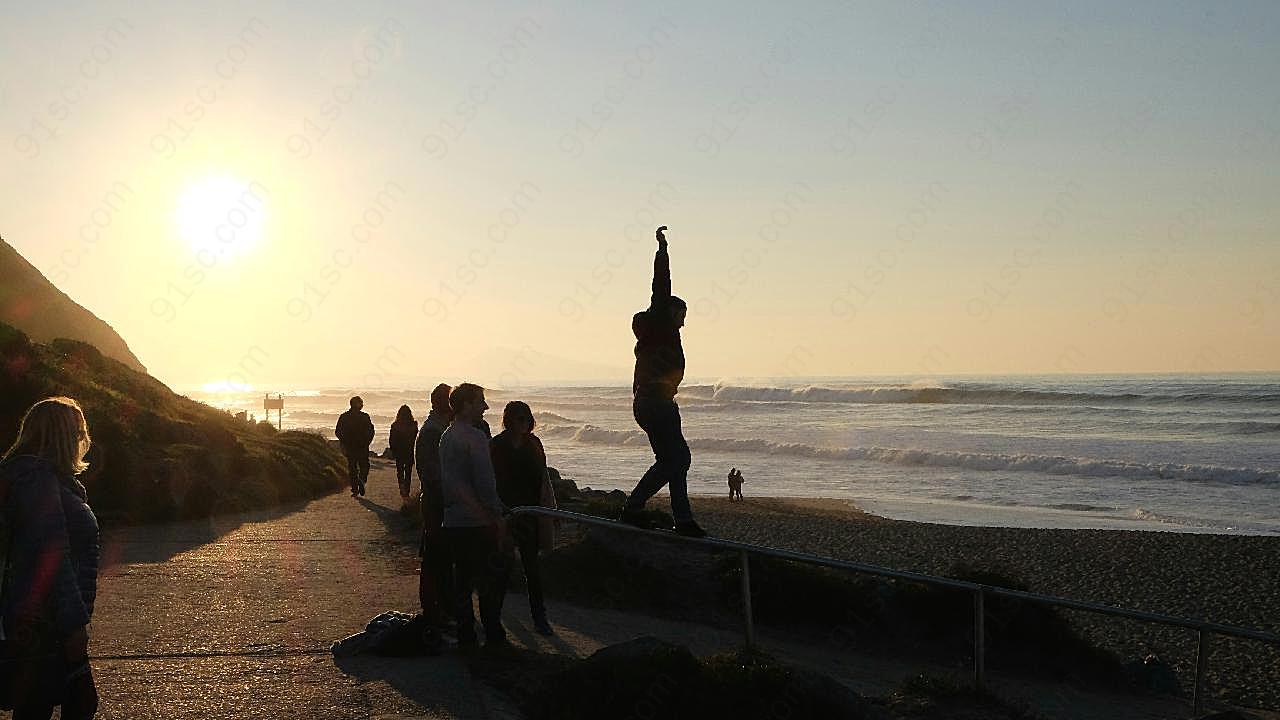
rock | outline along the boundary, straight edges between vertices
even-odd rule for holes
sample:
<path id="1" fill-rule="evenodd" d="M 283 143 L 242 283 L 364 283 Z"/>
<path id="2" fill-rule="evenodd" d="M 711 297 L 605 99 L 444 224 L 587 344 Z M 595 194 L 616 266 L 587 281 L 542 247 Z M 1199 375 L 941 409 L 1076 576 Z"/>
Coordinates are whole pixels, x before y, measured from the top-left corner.
<path id="1" fill-rule="evenodd" d="M 694 656 L 687 648 L 669 643 L 652 636 L 641 636 L 634 639 L 600 649 L 585 660 L 589 663 L 618 663 L 647 662 L 659 655 L 671 655 L 694 660 Z"/>
<path id="2" fill-rule="evenodd" d="M 1124 665 L 1125 671 L 1135 686 L 1151 692 L 1170 695 L 1180 695 L 1182 690 L 1176 674 L 1170 666 L 1154 654 L 1149 654 L 1140 661 L 1132 661 Z"/>
<path id="3" fill-rule="evenodd" d="M 579 499 L 581 492 L 574 481 L 568 478 L 563 478 L 560 474 L 557 469 L 549 467 L 548 470 L 549 478 L 558 501 L 562 502 L 569 501 L 573 501 Z"/>
<path id="4" fill-rule="evenodd" d="M 572 717 L 625 717 L 738 718 L 742 720 L 791 717 L 860 718 L 879 717 L 864 699 L 831 678 L 780 664 L 766 656 L 740 654 L 699 659 L 686 647 L 646 636 L 605 648 L 550 678 L 524 706 L 532 720 Z"/>

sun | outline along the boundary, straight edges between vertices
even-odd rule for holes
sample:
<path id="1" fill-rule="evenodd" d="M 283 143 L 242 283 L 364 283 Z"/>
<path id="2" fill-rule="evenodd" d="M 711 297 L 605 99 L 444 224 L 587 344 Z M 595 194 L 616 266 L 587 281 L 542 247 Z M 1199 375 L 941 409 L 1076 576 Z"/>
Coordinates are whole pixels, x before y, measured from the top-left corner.
<path id="1" fill-rule="evenodd" d="M 267 192 L 264 186 L 256 182 L 247 182 L 229 175 L 217 175 L 203 178 L 187 185 L 178 199 L 175 218 L 179 235 L 204 262 L 215 262 L 219 259 L 232 259 L 250 252 L 261 240 L 267 212 Z"/>

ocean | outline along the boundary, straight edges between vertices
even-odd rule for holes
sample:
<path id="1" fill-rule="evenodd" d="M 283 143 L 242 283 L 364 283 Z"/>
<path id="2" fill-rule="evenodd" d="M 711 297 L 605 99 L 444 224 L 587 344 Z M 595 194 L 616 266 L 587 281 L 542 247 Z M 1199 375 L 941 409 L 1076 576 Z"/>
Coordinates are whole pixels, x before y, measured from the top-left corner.
<path id="1" fill-rule="evenodd" d="M 686 435 L 693 451 L 690 493 L 727 495 L 726 476 L 732 466 L 743 472 L 745 497 L 818 497 L 846 499 L 869 512 L 896 519 L 971 525 L 1061 528 L 1105 528 L 1280 535 L 1280 374 L 1236 374 L 1219 376 L 1132 375 L 968 377 L 922 381 L 909 378 L 857 378 L 687 383 L 678 396 Z M 533 388 L 488 391 L 488 420 L 498 431 L 503 403 L 520 398 L 532 406 L 550 463 L 583 487 L 630 490 L 653 460 L 645 437 L 631 418 L 629 385 Z M 334 423 L 352 394 L 361 394 L 377 428 L 376 451 L 384 448 L 390 423 L 401 403 L 410 405 L 419 421 L 426 417 L 430 387 L 398 390 L 339 388 L 285 391 L 284 427 L 331 434 Z M 218 407 L 263 415 L 261 393 L 195 393 L 189 396 Z"/>

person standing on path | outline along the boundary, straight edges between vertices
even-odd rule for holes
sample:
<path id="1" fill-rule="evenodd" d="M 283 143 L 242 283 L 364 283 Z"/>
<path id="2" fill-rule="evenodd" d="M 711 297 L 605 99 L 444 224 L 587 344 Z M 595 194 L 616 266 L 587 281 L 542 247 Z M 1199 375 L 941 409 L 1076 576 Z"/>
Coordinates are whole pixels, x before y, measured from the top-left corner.
<path id="1" fill-rule="evenodd" d="M 370 470 L 369 449 L 375 435 L 374 427 L 369 415 L 363 412 L 364 401 L 358 396 L 350 398 L 350 409 L 339 417 L 335 430 L 335 435 L 340 443 L 347 460 L 352 497 L 365 495 L 365 488 Z"/>
<path id="2" fill-rule="evenodd" d="M 449 405 L 450 385 L 441 383 L 430 394 L 431 409 L 418 435 L 415 452 L 421 489 L 421 513 L 423 524 L 423 536 L 420 551 L 422 559 L 419 587 L 419 599 L 428 624 L 438 629 L 454 618 L 454 587 L 449 549 L 442 528 L 444 503 L 441 484 L 441 473 L 439 449 L 440 439 L 453 418 L 453 413 Z"/>
<path id="3" fill-rule="evenodd" d="M 742 493 L 741 489 L 743 484 L 744 479 L 740 471 L 736 468 L 732 468 L 728 476 L 729 496 L 729 500 L 742 500 Z"/>
<path id="4" fill-rule="evenodd" d="M 633 416 L 646 434 L 655 455 L 655 461 L 629 496 L 618 519 L 622 522 L 646 528 L 650 526 L 642 511 L 645 504 L 663 485 L 668 486 L 676 533 L 692 537 L 706 537 L 706 532 L 694 521 L 687 493 L 687 476 L 691 463 L 690 449 L 682 433 L 680 413 L 675 398 L 684 376 L 685 360 L 680 333 L 687 314 L 687 303 L 672 293 L 666 226 L 657 228 L 658 249 L 655 256 L 651 303 L 647 309 L 633 315 L 632 329 L 637 341 L 634 350 L 636 359 L 633 383 Z"/>
<path id="5" fill-rule="evenodd" d="M 402 404 L 396 419 L 392 424 L 389 431 L 389 446 L 395 459 L 399 489 L 402 503 L 401 514 L 409 512 L 410 493 L 416 441 L 419 429 L 410 407 Z"/>
<path id="6" fill-rule="evenodd" d="M 487 646 L 507 645 L 506 632 L 501 623 L 501 572 L 507 567 L 501 551 L 506 533 L 503 504 L 498 494 L 488 438 L 477 426 L 488 408 L 482 387 L 464 382 L 451 391 L 449 402 L 455 416 L 442 436 L 439 447 L 442 491 L 444 503 L 443 526 L 452 557 L 454 569 L 458 644 L 460 648 L 475 647 L 475 618 L 472 609 L 472 592 L 478 591 L 481 621 L 485 632 Z"/>
<path id="7" fill-rule="evenodd" d="M 90 446 L 90 435 L 81 407 L 71 398 L 58 397 L 41 400 L 26 411 L 16 441 L 0 462 L 0 555 L 0 630 L 0 707 L 13 710 L 14 720 L 48 720 L 58 705 L 65 720 L 87 720 L 96 714 L 98 698 L 88 657 L 88 628 L 94 609 L 101 552 L 98 521 L 87 503 L 87 490 L 75 477 L 87 469 L 84 458 Z"/>
<path id="8" fill-rule="evenodd" d="M 522 401 L 512 401 L 505 405 L 502 422 L 504 429 L 490 443 L 499 497 L 506 507 L 540 506 L 545 485 L 548 481 L 546 455 L 540 439 L 532 432 L 536 424 L 530 407 Z M 539 518 L 533 515 L 511 518 L 508 523 L 511 538 L 518 550 L 525 575 L 532 618 L 536 631 L 547 636 L 555 634 L 547 619 L 538 559 L 540 545 Z M 502 575 L 503 595 L 514 564 L 514 556 L 505 555 L 509 565 Z"/>

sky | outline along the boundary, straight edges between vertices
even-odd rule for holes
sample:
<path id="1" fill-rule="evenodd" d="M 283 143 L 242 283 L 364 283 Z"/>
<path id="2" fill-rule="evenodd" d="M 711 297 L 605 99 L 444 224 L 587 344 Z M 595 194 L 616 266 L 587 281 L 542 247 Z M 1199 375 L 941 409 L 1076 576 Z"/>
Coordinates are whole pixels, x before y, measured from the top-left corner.
<path id="1" fill-rule="evenodd" d="M 630 316 L 647 305 L 656 225 L 669 226 L 675 292 L 691 304 L 684 336 L 690 378 L 1094 372 L 1211 372 L 1280 369 L 1280 48 L 1280 7 L 1272 3 L 787 3 L 219 3 L 216 10 L 188 3 L 108 2 L 4 5 L 0 13 L 0 233 L 63 290 L 117 328 L 154 375 L 178 388 L 227 383 L 265 389 L 329 385 L 382 386 L 467 377 L 493 384 L 626 379 L 632 366 Z"/>

